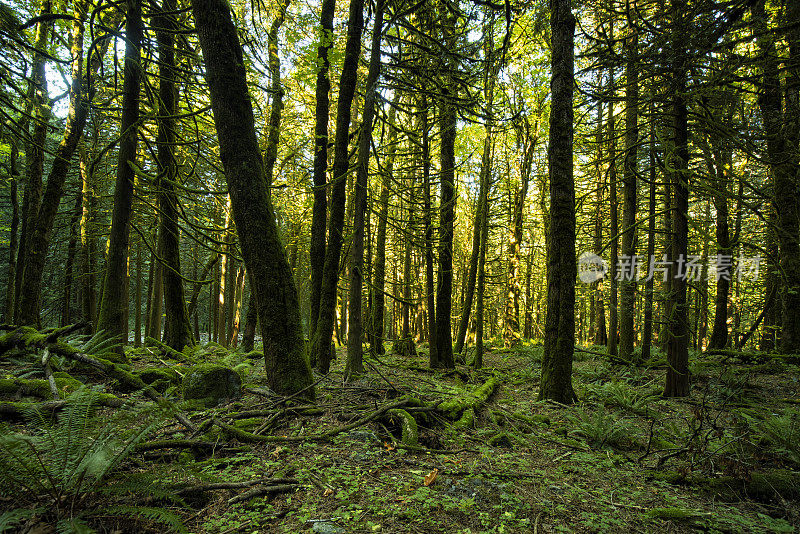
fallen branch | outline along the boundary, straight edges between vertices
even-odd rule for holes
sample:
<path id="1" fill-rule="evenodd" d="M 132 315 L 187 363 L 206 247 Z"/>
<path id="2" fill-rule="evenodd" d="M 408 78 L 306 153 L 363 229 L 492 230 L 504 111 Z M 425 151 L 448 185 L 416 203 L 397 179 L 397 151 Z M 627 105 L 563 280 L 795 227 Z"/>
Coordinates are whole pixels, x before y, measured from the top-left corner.
<path id="1" fill-rule="evenodd" d="M 264 486 L 266 487 L 255 488 L 238 496 L 232 498 L 228 500 L 228 504 L 231 505 L 237 503 L 242 502 L 268 494 L 291 491 L 301 486 L 298 484 L 283 484 L 285 485 Z"/>
<path id="2" fill-rule="evenodd" d="M 399 400 L 386 405 L 359 419 L 352 423 L 331 429 L 320 434 L 304 436 L 263 436 L 254 434 L 224 423 L 218 419 L 214 419 L 214 424 L 230 435 L 242 442 L 292 442 L 315 441 L 325 441 L 339 434 L 364 425 L 382 416 L 390 410 L 405 406 L 414 400 L 404 397 Z"/>

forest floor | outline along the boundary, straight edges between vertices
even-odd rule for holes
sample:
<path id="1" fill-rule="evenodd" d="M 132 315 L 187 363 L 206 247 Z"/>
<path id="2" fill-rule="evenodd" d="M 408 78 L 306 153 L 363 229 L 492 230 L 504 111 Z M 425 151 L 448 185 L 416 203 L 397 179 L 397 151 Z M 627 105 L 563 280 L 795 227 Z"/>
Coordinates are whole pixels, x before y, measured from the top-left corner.
<path id="1" fill-rule="evenodd" d="M 307 532 L 328 533 L 385 532 L 397 533 L 516 532 L 793 532 L 800 524 L 800 368 L 789 359 L 773 358 L 749 362 L 692 354 L 692 395 L 684 399 L 661 399 L 664 367 L 657 354 L 649 366 L 613 365 L 605 355 L 576 352 L 574 383 L 580 402 L 570 407 L 536 400 L 542 352 L 540 345 L 506 349 L 490 346 L 480 372 L 461 365 L 454 371 L 431 371 L 423 345 L 416 356 L 367 358 L 368 374 L 345 384 L 341 349 L 329 376 L 317 378 L 317 407 L 277 400 L 264 390 L 263 363 L 212 345 L 196 354 L 235 368 L 245 376 L 246 394 L 237 402 L 189 414 L 213 448 L 193 451 L 163 448 L 136 451 L 110 476 L 151 480 L 145 504 L 175 512 L 188 532 L 204 533 Z M 154 511 L 147 519 L 125 520 L 95 514 L 86 522 L 100 532 L 164 532 Z M 147 440 L 191 438 L 193 434 L 179 424 L 161 424 Z M 443 411 L 441 401 L 472 399 L 475 418 Z M 240 443 L 228 424 L 246 432 L 274 436 L 278 441 Z M 182 491 L 182 502 L 171 502 L 154 489 L 156 484 L 168 489 L 196 487 L 198 491 Z M 165 360 L 140 350 L 130 358 L 133 369 Z M 412 431 L 401 440 L 404 413 L 418 422 L 418 440 Z M 5 361 L 0 371 L 9 377 L 15 363 Z M 380 410 L 398 403 L 406 412 Z M 330 439 L 313 438 L 336 428 Z M 241 487 L 217 489 L 211 484 L 234 485 Z M 129 493 L 126 503 L 143 498 Z"/>

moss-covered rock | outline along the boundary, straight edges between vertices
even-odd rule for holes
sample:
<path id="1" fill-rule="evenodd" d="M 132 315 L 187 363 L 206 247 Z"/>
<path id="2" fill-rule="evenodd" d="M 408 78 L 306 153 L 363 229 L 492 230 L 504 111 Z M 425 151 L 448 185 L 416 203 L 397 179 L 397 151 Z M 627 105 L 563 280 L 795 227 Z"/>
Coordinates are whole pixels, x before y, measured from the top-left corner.
<path id="1" fill-rule="evenodd" d="M 227 400 L 240 397 L 242 390 L 242 380 L 238 373 L 224 366 L 220 365 L 207 363 L 194 366 L 185 375 L 183 381 L 183 394 L 185 400 L 203 400 L 206 406 L 213 406 Z"/>
<path id="2" fill-rule="evenodd" d="M 172 385 L 176 385 L 180 383 L 180 377 L 177 372 L 172 369 L 165 367 L 152 367 L 143 369 L 136 374 L 144 383 L 153 386 L 159 393 L 163 393 Z"/>

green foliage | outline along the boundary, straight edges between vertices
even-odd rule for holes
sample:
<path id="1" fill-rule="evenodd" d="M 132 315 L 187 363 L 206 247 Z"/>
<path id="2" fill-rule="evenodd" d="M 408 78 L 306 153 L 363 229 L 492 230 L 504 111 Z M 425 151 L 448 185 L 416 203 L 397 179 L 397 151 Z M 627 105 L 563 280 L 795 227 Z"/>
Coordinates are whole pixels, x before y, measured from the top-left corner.
<path id="1" fill-rule="evenodd" d="M 573 427 L 570 434 L 584 438 L 587 443 L 598 447 L 602 447 L 607 444 L 613 447 L 621 445 L 628 436 L 629 430 L 617 417 L 601 408 L 591 412 L 579 406 L 574 413 L 567 414 L 567 418 Z"/>
<path id="2" fill-rule="evenodd" d="M 654 394 L 645 394 L 638 392 L 621 382 L 608 382 L 602 385 L 592 384 L 586 387 L 589 398 L 596 400 L 603 403 L 608 406 L 617 406 L 638 415 L 646 415 L 648 405 L 658 396 Z"/>
<path id="3" fill-rule="evenodd" d="M 768 416 L 759 424 L 756 427 L 767 439 L 769 443 L 773 444 L 779 452 L 787 457 L 796 464 L 800 464 L 800 411 L 796 408 L 788 408 L 777 415 L 772 414 Z"/>
<path id="4" fill-rule="evenodd" d="M 113 475 L 115 470 L 161 421 L 158 413 L 149 408 L 132 407 L 115 412 L 103 426 L 93 416 L 100 394 L 87 388 L 82 388 L 69 397 L 65 408 L 54 424 L 38 411 L 30 410 L 26 418 L 37 430 L 31 434 L 7 431 L 0 437 L 0 482 L 19 508 L 0 516 L 0 525 L 13 520 L 18 522 L 26 517 L 21 507 L 33 505 L 47 511 L 42 513 L 57 526 L 59 532 L 92 532 L 84 521 L 96 512 L 91 501 L 98 491 L 111 494 L 121 479 Z M 145 486 L 149 492 L 155 483 L 152 479 Z M 102 514 L 109 515 L 108 509 Z"/>

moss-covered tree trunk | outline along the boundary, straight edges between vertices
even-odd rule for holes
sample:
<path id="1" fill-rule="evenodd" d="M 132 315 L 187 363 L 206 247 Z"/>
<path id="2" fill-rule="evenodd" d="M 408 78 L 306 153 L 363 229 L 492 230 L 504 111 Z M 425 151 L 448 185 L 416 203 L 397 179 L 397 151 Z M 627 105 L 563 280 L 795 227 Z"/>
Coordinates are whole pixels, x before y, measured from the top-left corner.
<path id="1" fill-rule="evenodd" d="M 351 250 L 349 300 L 349 314 L 347 355 L 345 375 L 349 377 L 364 372 L 363 357 L 363 342 L 364 333 L 362 317 L 364 257 L 364 238 L 367 215 L 367 196 L 369 165 L 372 141 L 372 125 L 375 113 L 375 107 L 381 63 L 381 43 L 384 7 L 384 0 L 377 0 L 372 36 L 371 53 L 366 83 L 366 93 L 364 101 L 363 122 L 359 140 L 355 187 L 353 234 Z"/>
<path id="2" fill-rule="evenodd" d="M 118 161 L 111 226 L 109 238 L 108 253 L 97 330 L 104 331 L 107 336 L 120 337 L 122 342 L 127 342 L 128 326 L 125 320 L 128 306 L 127 281 L 127 266 L 133 195 L 134 171 L 132 164 L 136 161 L 139 114 L 139 97 L 141 76 L 140 50 L 142 37 L 142 13 L 140 0 L 126 0 L 126 40 L 122 104 Z"/>
<path id="3" fill-rule="evenodd" d="M 364 24 L 363 15 L 364 0 L 351 0 L 349 14 L 347 39 L 345 47 L 344 61 L 340 78 L 334 149 L 333 181 L 330 202 L 330 216 L 328 232 L 328 241 L 326 250 L 320 295 L 319 313 L 312 343 L 312 359 L 316 361 L 321 372 L 327 373 L 330 366 L 330 344 L 332 340 L 335 316 L 339 268 L 343 238 L 346 196 L 346 183 L 349 167 L 349 130 L 351 119 L 351 107 L 355 95 L 358 65 L 361 49 L 361 36 Z"/>
<path id="4" fill-rule="evenodd" d="M 619 355 L 622 359 L 628 361 L 632 360 L 635 336 L 634 323 L 634 316 L 636 300 L 636 281 L 638 273 L 635 266 L 636 248 L 637 177 L 638 171 L 638 153 L 639 141 L 638 114 L 639 97 L 638 48 L 637 27 L 630 25 L 625 41 L 626 71 L 625 101 L 626 105 L 625 122 L 625 147 L 623 181 L 622 255 L 624 263 L 628 266 L 622 274 L 620 286 L 620 332 Z M 628 13 L 629 23 L 636 16 L 632 13 Z"/>
<path id="5" fill-rule="evenodd" d="M 305 355 L 299 304 L 295 285 L 279 234 L 272 205 L 268 198 L 262 160 L 256 135 L 252 105 L 248 92 L 243 54 L 228 4 L 222 0 L 192 0 L 192 6 L 202 50 L 222 161 L 230 194 L 234 219 L 246 268 L 252 277 L 261 325 L 267 374 L 270 387 L 279 394 L 293 394 L 302 391 L 307 398 L 314 398 L 311 370 Z"/>
<path id="6" fill-rule="evenodd" d="M 573 354 L 575 342 L 575 281 L 577 274 L 575 250 L 575 206 L 573 164 L 573 104 L 574 60 L 573 51 L 575 19 L 572 14 L 570 0 L 551 0 L 552 60 L 551 91 L 552 99 L 550 120 L 548 156 L 550 185 L 550 228 L 547 252 L 547 306 L 541 380 L 539 398 L 571 403 L 576 397 L 571 381 Z"/>
<path id="7" fill-rule="evenodd" d="M 159 63 L 159 99 L 157 145 L 157 156 L 159 183 L 160 226 L 159 233 L 161 254 L 164 262 L 163 275 L 163 285 L 165 316 L 163 342 L 179 352 L 185 346 L 194 344 L 194 339 L 187 311 L 181 270 L 180 247 L 180 231 L 178 223 L 178 201 L 175 189 L 175 183 L 178 179 L 178 163 L 175 157 L 175 146 L 176 136 L 174 116 L 177 110 L 177 90 L 175 82 L 175 44 L 174 33 L 176 29 L 174 12 L 176 8 L 176 0 L 163 0 L 161 11 L 154 20 L 157 32 Z"/>
<path id="8" fill-rule="evenodd" d="M 310 316 L 310 339 L 314 337 L 318 318 L 326 249 L 327 198 L 326 177 L 328 165 L 328 126 L 330 107 L 330 79 L 329 75 L 330 65 L 330 51 L 333 45 L 333 21 L 335 10 L 335 0 L 323 0 L 320 14 L 319 45 L 317 53 L 317 76 L 315 92 L 316 101 L 315 116 L 314 170 L 313 178 L 314 198 L 312 213 L 310 253 L 311 283 Z"/>

